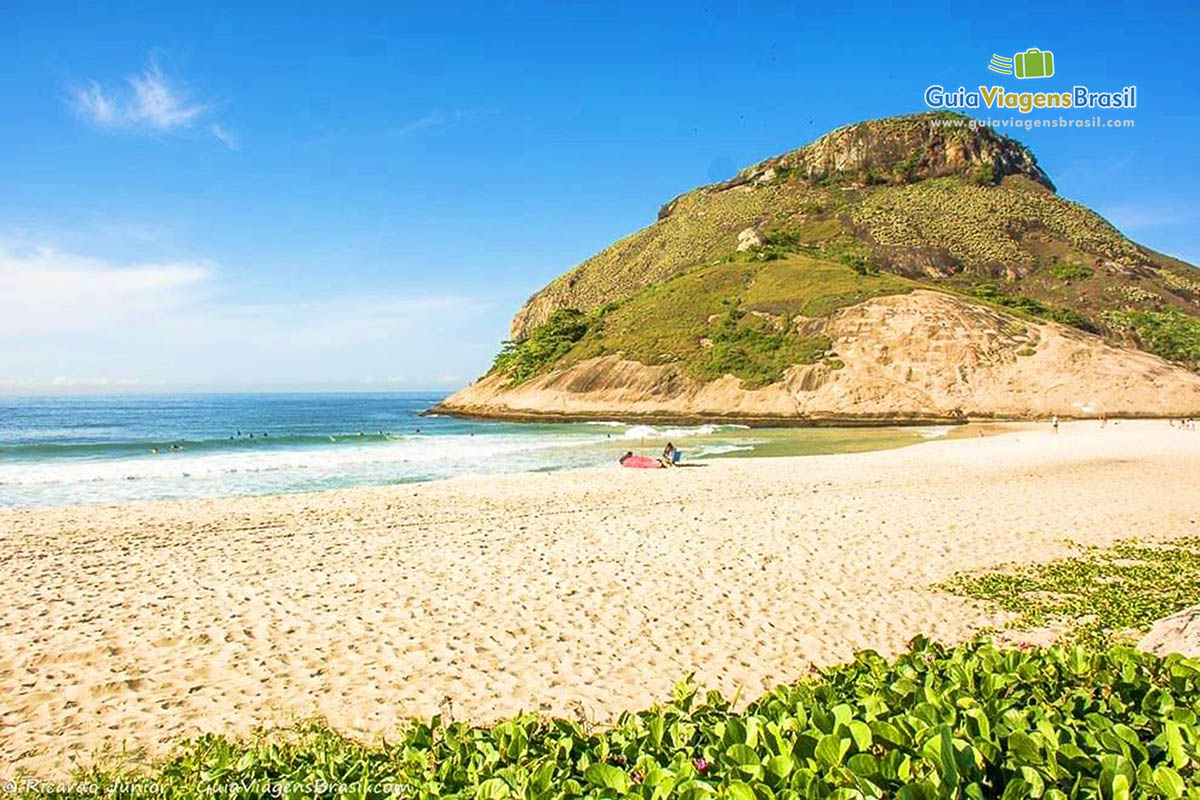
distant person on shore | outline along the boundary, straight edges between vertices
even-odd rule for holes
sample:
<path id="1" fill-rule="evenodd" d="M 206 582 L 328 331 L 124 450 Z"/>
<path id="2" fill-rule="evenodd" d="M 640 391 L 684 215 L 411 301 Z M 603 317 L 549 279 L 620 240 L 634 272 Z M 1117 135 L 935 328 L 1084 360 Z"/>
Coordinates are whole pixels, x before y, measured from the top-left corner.
<path id="1" fill-rule="evenodd" d="M 1059 419 L 1056 413 L 1052 417 L 1052 430 L 1054 434 L 1058 434 L 1059 430 Z"/>

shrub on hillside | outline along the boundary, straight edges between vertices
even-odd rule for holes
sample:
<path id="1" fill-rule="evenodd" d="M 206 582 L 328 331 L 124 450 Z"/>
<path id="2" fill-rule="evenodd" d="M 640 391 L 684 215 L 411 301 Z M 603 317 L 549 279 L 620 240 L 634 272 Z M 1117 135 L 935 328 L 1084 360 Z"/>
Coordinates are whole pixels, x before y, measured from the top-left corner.
<path id="1" fill-rule="evenodd" d="M 1161 311 L 1128 310 L 1105 313 L 1105 320 L 1116 329 L 1128 332 L 1137 338 L 1147 350 L 1163 358 L 1184 363 L 1193 368 L 1200 367 L 1200 318 L 1173 310 Z"/>
<path id="2" fill-rule="evenodd" d="M 511 384 L 519 384 L 534 376 L 560 359 L 597 324 L 604 310 L 591 314 L 586 314 L 574 309 L 560 309 L 553 312 L 545 323 L 534 328 L 526 339 L 519 341 L 505 341 L 493 362 L 492 371 L 508 375 Z"/>

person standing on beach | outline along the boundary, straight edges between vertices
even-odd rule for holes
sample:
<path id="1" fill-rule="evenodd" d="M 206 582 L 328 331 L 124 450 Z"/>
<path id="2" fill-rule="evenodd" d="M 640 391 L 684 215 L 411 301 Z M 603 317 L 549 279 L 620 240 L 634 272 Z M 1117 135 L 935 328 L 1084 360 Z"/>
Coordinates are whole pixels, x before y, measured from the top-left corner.
<path id="1" fill-rule="evenodd" d="M 1059 431 L 1059 419 L 1056 413 L 1052 417 L 1052 430 L 1055 435 L 1057 435 Z"/>

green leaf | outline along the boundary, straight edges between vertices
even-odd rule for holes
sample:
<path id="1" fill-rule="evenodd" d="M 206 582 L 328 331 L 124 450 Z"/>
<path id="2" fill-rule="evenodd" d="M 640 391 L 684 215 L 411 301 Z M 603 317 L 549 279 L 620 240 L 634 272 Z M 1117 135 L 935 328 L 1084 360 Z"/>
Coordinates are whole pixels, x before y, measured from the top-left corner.
<path id="1" fill-rule="evenodd" d="M 1185 766 L 1189 760 L 1184 745 L 1180 727 L 1177 723 L 1169 721 L 1165 723 L 1164 734 L 1166 748 L 1174 768 L 1179 769 Z"/>
<path id="2" fill-rule="evenodd" d="M 843 757 L 849 749 L 850 739 L 844 739 L 835 734 L 826 734 L 819 740 L 814 753 L 816 759 L 823 767 L 831 767 L 841 764 Z"/>
<path id="3" fill-rule="evenodd" d="M 733 800 L 758 800 L 751 786 L 741 781 L 732 781 L 726 788 L 726 795 Z"/>
<path id="4" fill-rule="evenodd" d="M 1153 773 L 1153 784 L 1168 798 L 1176 798 L 1182 796 L 1186 786 L 1181 776 L 1174 770 L 1165 766 L 1158 766 Z"/>
<path id="5" fill-rule="evenodd" d="M 1031 797 L 1031 788 L 1028 783 L 1021 779 L 1017 778 L 1007 783 L 1001 796 L 1001 800 L 1022 800 Z"/>
<path id="6" fill-rule="evenodd" d="M 858 720 L 852 720 L 847 725 L 855 746 L 860 751 L 865 751 L 869 749 L 872 743 L 872 737 L 870 727 L 865 723 Z"/>
<path id="7" fill-rule="evenodd" d="M 588 767 L 584 772 L 585 779 L 594 786 L 611 789 L 623 793 L 629 790 L 631 781 L 627 773 L 623 770 L 609 764 L 596 763 Z"/>
<path id="8" fill-rule="evenodd" d="M 785 778 L 790 774 L 794 767 L 795 763 L 791 755 L 786 754 L 782 754 L 773 757 L 767 760 L 766 765 L 767 770 L 772 774 L 780 778 Z"/>
<path id="9" fill-rule="evenodd" d="M 880 766 L 878 758 L 872 754 L 860 752 L 850 756 L 846 764 L 847 768 L 855 775 L 859 777 L 870 778 L 880 774 Z"/>
<path id="10" fill-rule="evenodd" d="M 1130 782 L 1128 777 L 1123 774 L 1117 774 L 1113 779 L 1111 785 L 1111 800 L 1129 800 L 1130 794 Z"/>
<path id="11" fill-rule="evenodd" d="M 728 747 L 725 753 L 727 759 L 733 763 L 742 766 L 752 765 L 757 766 L 761 764 L 761 760 L 757 752 L 745 744 L 736 744 Z"/>
<path id="12" fill-rule="evenodd" d="M 1007 741 L 1009 751 L 1021 762 L 1029 764 L 1042 764 L 1042 758 L 1036 742 L 1027 734 L 1018 730 L 1011 733 Z"/>
<path id="13" fill-rule="evenodd" d="M 490 778 L 480 784 L 476 791 L 476 795 L 477 800 L 505 800 L 512 796 L 511 790 L 508 784 L 503 780 L 499 778 Z"/>

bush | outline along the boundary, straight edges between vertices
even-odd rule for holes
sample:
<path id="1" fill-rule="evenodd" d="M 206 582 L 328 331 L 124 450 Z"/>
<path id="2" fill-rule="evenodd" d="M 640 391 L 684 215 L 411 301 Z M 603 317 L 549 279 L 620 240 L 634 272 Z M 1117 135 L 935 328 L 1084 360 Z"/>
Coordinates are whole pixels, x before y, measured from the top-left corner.
<path id="1" fill-rule="evenodd" d="M 1051 274 L 1058 279 L 1067 282 L 1085 280 L 1093 276 L 1094 271 L 1089 267 L 1083 265 L 1066 262 L 1057 262 L 1050 269 Z"/>
<path id="2" fill-rule="evenodd" d="M 1181 362 L 1194 369 L 1200 367 L 1200 318 L 1172 310 L 1164 311 L 1132 311 L 1111 312 L 1105 313 L 1105 321 L 1118 330 L 1129 332 L 1139 340 L 1145 349 L 1165 359 Z"/>
<path id="3" fill-rule="evenodd" d="M 600 318 L 606 309 L 587 315 L 575 309 L 558 309 L 553 312 L 545 323 L 534 328 L 526 339 L 518 342 L 505 341 L 493 362 L 492 371 L 509 375 L 511 385 L 522 383 L 555 363 L 600 322 Z"/>
<path id="4" fill-rule="evenodd" d="M 727 374 L 739 377 L 744 389 L 754 389 L 769 385 L 781 379 L 785 370 L 791 365 L 813 363 L 824 354 L 830 345 L 828 337 L 802 337 L 790 331 L 764 330 L 751 324 L 739 324 L 745 314 L 734 306 L 728 311 L 711 337 L 712 345 L 704 349 L 688 363 L 687 368 L 692 377 L 708 381 L 718 379 Z"/>
<path id="5" fill-rule="evenodd" d="M 977 186 L 988 186 L 995 185 L 996 181 L 996 173 L 991 163 L 977 165 L 970 175 L 970 182 Z"/>
<path id="6" fill-rule="evenodd" d="M 984 283 L 966 289 L 967 293 L 994 305 L 1051 321 L 1093 333 L 1100 333 L 1100 328 L 1074 309 L 1058 306 L 1048 306 L 1035 299 L 1019 295 L 1008 295 L 996 283 Z"/>
<path id="7" fill-rule="evenodd" d="M 870 263 L 866 257 L 860 254 L 849 252 L 843 252 L 838 255 L 838 261 L 844 265 L 851 267 L 856 273 L 863 276 L 874 275 L 878 275 L 879 271 L 878 267 Z"/>
<path id="8" fill-rule="evenodd" d="M 1126 648 L 1000 649 L 983 641 L 949 649 L 919 638 L 892 663 L 872 652 L 859 653 L 853 662 L 779 687 L 740 712 L 717 692 L 702 696 L 690 681 L 677 685 L 672 702 L 643 712 L 623 714 L 614 726 L 598 729 L 570 720 L 524 715 L 485 728 L 435 717 L 430 723 L 411 723 L 390 743 L 364 746 L 318 726 L 241 743 L 210 735 L 188 742 L 144 779 L 159 798 L 207 797 L 224 787 L 237 787 L 240 796 L 462 798 L 730 798 L 740 800 L 819 798 L 1063 798 L 1198 797 L 1200 662 L 1173 657 L 1164 660 Z M 81 776 L 110 797 L 134 797 L 137 783 L 117 786 L 118 774 L 96 772 Z M 307 786 L 335 787 L 324 793 L 294 788 Z"/>

